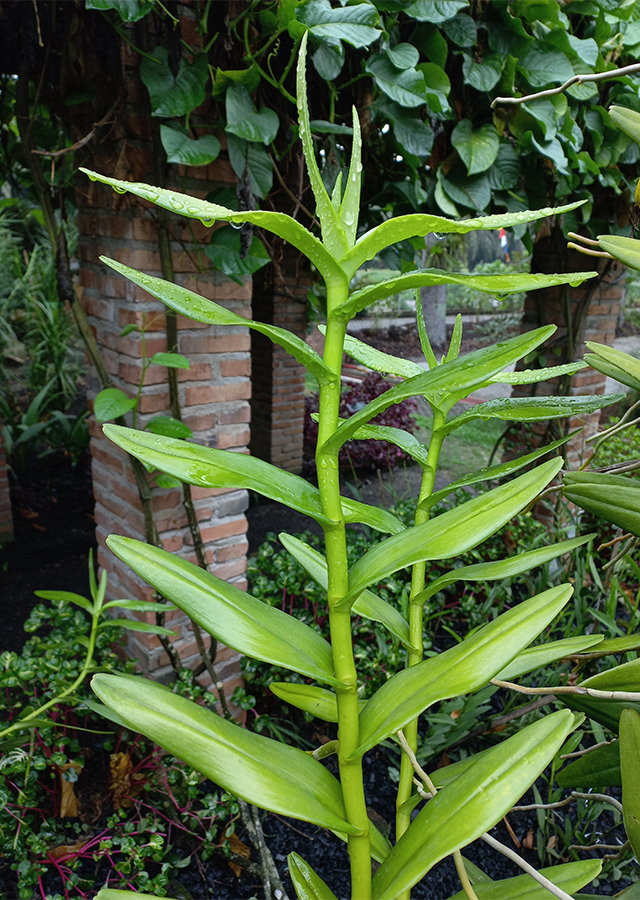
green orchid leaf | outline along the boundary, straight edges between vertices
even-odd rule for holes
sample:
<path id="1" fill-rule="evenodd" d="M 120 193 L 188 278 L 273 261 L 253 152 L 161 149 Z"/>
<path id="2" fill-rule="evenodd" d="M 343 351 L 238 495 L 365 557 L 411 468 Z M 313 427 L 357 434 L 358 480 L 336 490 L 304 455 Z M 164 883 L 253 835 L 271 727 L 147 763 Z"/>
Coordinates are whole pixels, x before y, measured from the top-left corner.
<path id="1" fill-rule="evenodd" d="M 354 613 L 368 619 L 384 624 L 390 632 L 398 638 L 405 647 L 412 649 L 410 639 L 408 623 L 397 609 L 370 591 L 365 590 L 355 602 L 352 608 Z M 322 555 L 306 544 L 293 536 L 282 532 L 279 536 L 280 541 L 296 560 L 321 587 L 326 591 L 328 586 L 328 576 L 326 559 Z"/>
<path id="2" fill-rule="evenodd" d="M 94 610 L 93 604 L 86 598 L 75 593 L 63 591 L 55 591 L 46 590 L 42 591 L 34 591 L 35 596 L 56 603 L 72 603 L 83 609 L 91 615 L 93 614 Z"/>
<path id="3" fill-rule="evenodd" d="M 531 453 L 516 459 L 490 467 L 482 468 L 450 483 L 445 487 L 434 493 L 424 505 L 430 507 L 459 488 L 495 479 L 501 479 L 527 466 L 532 462 L 551 452 L 569 441 L 577 432 L 572 433 Z"/>
<path id="4" fill-rule="evenodd" d="M 604 407 L 618 402 L 624 398 L 625 394 L 609 394 L 611 395 L 534 397 L 498 398 L 479 404 L 451 420 L 441 429 L 445 434 L 449 434 L 465 423 L 476 419 L 485 420 L 496 418 L 507 421 L 525 422 L 588 415 Z"/>
<path id="5" fill-rule="evenodd" d="M 137 402 L 137 397 L 130 398 L 121 390 L 117 388 L 106 388 L 99 392 L 95 398 L 94 403 L 94 413 L 98 422 L 104 422 L 124 415 L 136 406 Z"/>
<path id="6" fill-rule="evenodd" d="M 622 370 L 616 365 L 614 365 L 600 357 L 593 354 L 585 354 L 584 361 L 598 371 L 610 378 L 635 390 L 640 390 L 640 383 L 633 374 Z"/>
<path id="7" fill-rule="evenodd" d="M 388 441 L 401 449 L 424 469 L 428 467 L 428 448 L 410 432 L 390 426 L 374 425 L 363 425 L 353 435 L 353 440 L 375 440 Z"/>
<path id="8" fill-rule="evenodd" d="M 101 700 L 120 715 L 130 728 L 139 731 L 216 783 L 250 803 L 277 813 L 350 834 L 357 833 L 357 829 L 346 821 L 340 785 L 324 766 L 303 751 L 249 731 L 149 680 L 140 677 L 99 674 L 92 678 L 92 688 Z"/>
<path id="9" fill-rule="evenodd" d="M 179 487 L 184 483 L 172 476 L 163 473 L 159 473 L 154 476 L 155 484 L 162 489 L 169 489 Z"/>
<path id="10" fill-rule="evenodd" d="M 616 235 L 598 235 L 597 238 L 602 249 L 606 251 L 626 265 L 635 269 L 640 269 L 640 244 L 636 239 L 628 238 Z"/>
<path id="11" fill-rule="evenodd" d="M 478 496 L 421 525 L 415 526 L 374 546 L 352 566 L 349 575 L 349 591 L 344 602 L 354 599 L 368 586 L 382 580 L 395 571 L 423 560 L 451 558 L 476 546 L 496 531 L 528 505 L 555 476 L 562 466 L 562 459 L 553 459 L 499 487 Z"/>
<path id="12" fill-rule="evenodd" d="M 224 487 L 242 489 L 250 488 L 273 500 L 281 502 L 322 522 L 328 522 L 321 509 L 319 492 L 300 477 L 280 470 L 261 460 L 243 454 L 209 448 L 175 439 L 111 425 L 105 427 L 105 433 L 113 442 L 141 460 L 186 482 L 206 488 L 220 488 Z"/>
<path id="13" fill-rule="evenodd" d="M 597 646 L 604 640 L 603 635 L 592 635 L 590 636 L 577 636 L 527 648 L 503 670 L 494 677 L 499 680 L 512 680 L 516 678 L 564 658 L 571 657 Z"/>
<path id="14" fill-rule="evenodd" d="M 151 433 L 181 439 L 185 439 L 193 437 L 193 432 L 185 423 L 178 419 L 167 416 L 156 416 L 146 424 L 146 429 Z"/>
<path id="15" fill-rule="evenodd" d="M 107 540 L 110 549 L 144 579 L 163 595 L 167 597 L 209 633 L 232 648 L 251 657 L 281 666 L 326 683 L 335 684 L 331 647 L 316 631 L 275 607 L 271 607 L 236 587 L 209 573 L 194 564 L 153 546 L 128 538 L 112 535 Z"/>
<path id="16" fill-rule="evenodd" d="M 300 477 L 277 468 L 255 457 L 185 442 L 181 440 L 113 425 L 104 426 L 105 434 L 115 443 L 144 462 L 185 482 L 207 488 L 227 488 L 250 489 L 310 516 L 320 523 L 328 524 L 330 520 L 323 514 L 319 490 Z M 390 512 L 343 497 L 343 511 L 347 522 L 359 522 L 384 532 L 398 533 L 404 530 L 404 525 Z"/>
<path id="17" fill-rule="evenodd" d="M 113 722 L 123 728 L 126 728 L 127 726 L 123 719 L 107 706 L 97 701 L 89 700 L 83 700 L 79 708 L 87 708 L 91 710 L 102 718 Z"/>
<path id="18" fill-rule="evenodd" d="M 310 685 L 285 682 L 271 682 L 268 687 L 276 696 L 284 702 L 325 721 L 334 723 L 338 721 L 337 699 L 334 692 Z"/>
<path id="19" fill-rule="evenodd" d="M 269 253 L 261 240 L 254 234 L 247 252 L 243 253 L 241 232 L 231 227 L 224 227 L 215 230 L 212 235 L 209 244 L 205 246 L 205 252 L 211 261 L 213 267 L 227 275 L 239 284 L 243 284 L 243 278 L 252 275 L 270 262 Z"/>
<path id="20" fill-rule="evenodd" d="M 623 819 L 628 839 L 635 856 L 640 853 L 640 715 L 632 709 L 626 709 L 622 711 L 620 722 L 620 765 L 622 780 Z"/>
<path id="21" fill-rule="evenodd" d="M 489 380 L 493 383 L 504 383 L 513 385 L 537 383 L 541 381 L 566 375 L 572 375 L 587 366 L 587 362 L 580 361 L 559 366 L 500 373 Z"/>
<path id="22" fill-rule="evenodd" d="M 640 537 L 640 489 L 632 479 L 621 476 L 612 476 L 604 473 L 587 472 L 583 473 L 569 473 L 565 475 L 563 492 L 566 498 L 587 511 L 604 519 L 635 535 Z"/>
<path id="23" fill-rule="evenodd" d="M 614 376 L 618 381 L 640 391 L 640 360 L 627 353 L 599 343 L 589 341 L 585 344 L 592 353 L 585 356 L 585 360 L 595 368 L 599 368 L 603 362 L 609 364 L 615 372 Z"/>
<path id="24" fill-rule="evenodd" d="M 153 355 L 149 361 L 150 364 L 160 365 L 171 368 L 189 369 L 191 367 L 188 359 L 182 355 L 177 353 L 160 352 Z"/>
<path id="25" fill-rule="evenodd" d="M 412 599 L 412 603 L 421 604 L 448 585 L 460 581 L 466 582 L 500 580 L 531 571 L 535 568 L 586 543 L 597 535 L 590 534 L 518 554 L 509 558 L 466 566 L 451 570 L 431 583 L 420 593 Z M 595 638 L 591 637 L 591 641 L 598 642 Z"/>
<path id="26" fill-rule="evenodd" d="M 100 623 L 97 630 L 101 630 L 108 628 L 117 627 L 139 632 L 175 637 L 177 633 L 167 628 L 127 618 L 115 619 L 111 619 L 107 618 Z"/>
<path id="27" fill-rule="evenodd" d="M 338 900 L 333 893 L 303 858 L 292 851 L 287 858 L 289 873 L 299 900 Z"/>
<path id="28" fill-rule="evenodd" d="M 214 135 L 206 135 L 195 140 L 191 138 L 188 131 L 180 127 L 160 125 L 160 132 L 162 144 L 167 156 L 167 162 L 191 166 L 205 166 L 214 161 L 219 155 L 221 148 L 219 140 Z"/>
<path id="29" fill-rule="evenodd" d="M 525 728 L 504 742 L 493 748 L 463 774 L 426 804 L 376 872 L 373 881 L 373 890 L 377 900 L 393 900 L 416 884 L 439 860 L 473 841 L 496 824 L 536 779 L 556 754 L 574 726 L 574 717 L 565 710 L 552 714 Z"/>
<path id="30" fill-rule="evenodd" d="M 458 152 L 466 167 L 469 176 L 483 172 L 493 165 L 498 153 L 500 140 L 494 125 L 486 124 L 474 131 L 472 122 L 468 119 L 462 119 L 455 127 L 451 136 L 452 144 Z M 497 72 L 496 83 L 501 73 Z"/>
<path id="31" fill-rule="evenodd" d="M 230 325 L 248 327 L 265 335 L 275 343 L 282 347 L 311 372 L 320 383 L 325 383 L 331 374 L 318 354 L 302 339 L 285 329 L 247 319 L 220 305 L 184 288 L 159 278 L 142 273 L 108 258 L 101 256 L 101 261 L 133 282 L 177 312 L 197 321 L 220 325 Z"/>
<path id="32" fill-rule="evenodd" d="M 616 638 L 603 640 L 599 646 L 588 654 L 589 657 L 596 658 L 608 655 L 612 655 L 635 650 L 640 649 L 640 633 L 637 633 Z"/>
<path id="33" fill-rule="evenodd" d="M 598 699 L 584 695 L 576 694 L 562 694 L 557 698 L 572 709 L 585 714 L 615 733 L 619 733 L 619 725 L 621 713 L 625 709 L 632 709 L 640 713 L 640 701 L 606 699 Z M 640 681 L 640 659 L 636 659 L 593 676 L 580 683 L 580 687 L 590 688 L 605 691 L 637 692 Z"/>
<path id="34" fill-rule="evenodd" d="M 552 896 L 548 890 L 528 874 L 521 875 L 488 883 L 474 882 L 473 886 L 478 900 L 548 900 Z M 577 861 L 540 869 L 540 873 L 567 894 L 572 895 L 591 882 L 601 873 L 602 861 L 594 859 Z M 466 894 L 462 891 L 452 896 L 449 900 L 466 900 Z"/>
<path id="35" fill-rule="evenodd" d="M 640 113 L 634 110 L 625 107 L 617 106 L 613 106 L 608 109 L 609 114 L 615 123 L 629 136 L 638 143 L 640 143 Z"/>
<path id="36" fill-rule="evenodd" d="M 424 269 L 396 276 L 388 280 L 366 287 L 351 294 L 349 299 L 336 308 L 335 315 L 348 320 L 375 302 L 408 289 L 435 285 L 458 284 L 465 285 L 476 290 L 505 297 L 512 293 L 524 292 L 566 284 L 576 286 L 595 276 L 595 272 L 578 272 L 554 275 L 509 274 L 503 275 L 461 275 L 445 273 L 438 269 Z"/>
<path id="37" fill-rule="evenodd" d="M 585 204 L 587 200 L 582 200 L 556 208 L 548 207 L 537 210 L 527 210 L 462 220 L 454 220 L 428 214 L 416 214 L 400 216 L 386 220 L 362 236 L 351 250 L 342 257 L 341 262 L 350 277 L 367 261 L 372 259 L 388 246 L 416 237 L 423 237 L 431 233 L 447 234 L 452 233 L 464 233 L 477 230 L 492 230 L 523 225 L 550 216 L 569 212 Z"/>
<path id="38" fill-rule="evenodd" d="M 360 746 L 356 753 L 361 754 L 396 732 L 434 703 L 474 691 L 486 684 L 511 662 L 546 626 L 564 607 L 572 595 L 571 585 L 561 585 L 524 601 L 450 649 L 399 672 L 386 682 L 369 701 L 360 715 Z"/>
<path id="39" fill-rule="evenodd" d="M 350 335 L 345 336 L 344 351 L 355 360 L 373 370 L 385 374 L 390 374 L 404 378 L 408 378 L 424 373 L 424 368 L 414 361 L 392 356 L 371 346 Z M 326 326 L 322 325 L 318 327 L 322 334 L 326 334 Z"/>
<path id="40" fill-rule="evenodd" d="M 350 244 L 337 211 L 333 205 L 324 185 L 317 163 L 309 119 L 306 85 L 306 54 L 308 33 L 304 34 L 301 43 L 297 66 L 297 104 L 299 120 L 299 132 L 310 182 L 316 203 L 316 209 L 321 225 L 323 241 L 329 253 L 338 258 L 349 250 Z"/>
<path id="41" fill-rule="evenodd" d="M 560 787 L 586 789 L 586 788 L 601 789 L 622 785 L 622 778 L 620 764 L 620 744 L 617 739 L 607 744 L 596 746 L 555 773 L 555 779 Z"/>
<path id="42" fill-rule="evenodd" d="M 358 428 L 366 424 L 377 415 L 392 405 L 412 396 L 423 395 L 438 405 L 442 405 L 443 398 L 452 399 L 451 405 L 487 381 L 489 377 L 501 371 L 542 343 L 554 332 L 556 326 L 547 326 L 518 336 L 490 347 L 475 351 L 409 378 L 405 382 L 387 390 L 345 421 L 325 444 L 324 449 L 338 448 L 353 437 Z"/>
<path id="43" fill-rule="evenodd" d="M 354 244 L 356 239 L 360 205 L 362 174 L 362 145 L 360 125 L 357 111 L 354 106 L 352 111 L 353 123 L 353 134 L 352 151 L 346 187 L 339 211 L 340 219 L 350 246 Z"/>
<path id="44" fill-rule="evenodd" d="M 114 608 L 126 609 L 135 611 L 152 612 L 161 612 L 165 613 L 171 611 L 176 608 L 172 604 L 164 603 L 156 603 L 151 601 L 141 600 L 123 599 L 110 601 L 104 604 L 103 609 Z"/>
<path id="45" fill-rule="evenodd" d="M 290 243 L 307 256 L 325 278 L 345 282 L 345 275 L 337 262 L 320 241 L 298 222 L 285 214 L 260 210 L 237 211 L 184 194 L 151 186 L 147 184 L 123 181 L 107 177 L 87 169 L 81 169 L 91 180 L 110 185 L 118 193 L 128 192 L 147 200 L 173 213 L 200 220 L 205 226 L 212 227 L 217 220 L 239 224 L 247 222 L 270 231 Z"/>

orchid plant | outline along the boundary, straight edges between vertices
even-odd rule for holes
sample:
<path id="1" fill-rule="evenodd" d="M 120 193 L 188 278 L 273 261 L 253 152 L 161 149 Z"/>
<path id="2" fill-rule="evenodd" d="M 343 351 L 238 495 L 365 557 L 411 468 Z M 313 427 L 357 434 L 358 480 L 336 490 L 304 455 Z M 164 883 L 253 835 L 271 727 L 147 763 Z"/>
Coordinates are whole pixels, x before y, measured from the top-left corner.
<path id="1" fill-rule="evenodd" d="M 597 860 L 582 861 L 492 884 L 460 855 L 463 847 L 488 833 L 552 761 L 583 716 L 566 709 L 548 714 L 490 749 L 430 774 L 421 770 L 415 757 L 419 717 L 438 702 L 481 689 L 493 679 L 512 679 L 599 643 L 595 635 L 532 645 L 562 611 L 572 594 L 571 584 L 561 585 L 523 601 L 442 653 L 423 658 L 423 609 L 437 591 L 453 581 L 502 580 L 565 554 L 589 539 L 580 537 L 503 559 L 450 570 L 431 584 L 425 581 L 426 560 L 449 560 L 482 542 L 535 500 L 560 472 L 561 458 L 540 459 L 560 446 L 563 439 L 515 460 L 479 470 L 436 491 L 434 485 L 440 453 L 447 436 L 469 419 L 544 420 L 590 413 L 618 397 L 539 397 L 490 400 L 451 416 L 457 402 L 493 382 L 531 383 L 577 371 L 584 363 L 513 372 L 508 369 L 542 344 L 555 330 L 549 325 L 460 358 L 461 320 L 457 320 L 447 355 L 437 360 L 431 348 L 418 301 L 416 311 L 425 364 L 389 356 L 346 334 L 350 319 L 373 302 L 405 289 L 437 284 L 464 284 L 500 296 L 562 284 L 578 285 L 595 272 L 548 275 L 457 275 L 434 269 L 415 270 L 349 293 L 354 274 L 385 248 L 401 240 L 521 225 L 574 209 L 581 204 L 456 221 L 427 214 L 402 215 L 358 236 L 358 217 L 362 173 L 359 123 L 354 109 L 352 159 L 344 185 L 340 174 L 329 195 L 316 162 L 306 97 L 306 36 L 302 41 L 297 74 L 299 130 L 321 230 L 321 239 L 285 214 L 260 210 L 236 211 L 170 191 L 87 172 L 89 177 L 211 226 L 218 222 L 249 223 L 274 233 L 305 254 L 327 286 L 327 317 L 323 357 L 297 336 L 279 327 L 248 320 L 183 288 L 105 258 L 103 262 L 181 314 L 214 325 L 243 325 L 261 332 L 294 356 L 319 383 L 317 462 L 318 488 L 257 458 L 112 425 L 103 426 L 110 439 L 143 462 L 185 482 L 209 488 L 249 488 L 314 518 L 324 529 L 325 556 L 291 536 L 281 535 L 283 544 L 327 592 L 331 643 L 305 624 L 177 556 L 136 540 L 114 535 L 107 541 L 112 551 L 216 638 L 242 653 L 300 674 L 305 683 L 272 683 L 271 689 L 288 703 L 337 726 L 337 739 L 309 753 L 251 732 L 142 677 L 99 674 L 93 677 L 93 690 L 129 727 L 137 729 L 220 785 L 256 806 L 330 829 L 348 845 L 352 883 L 328 886 L 299 854 L 289 855 L 289 872 L 299 898 L 314 900 L 350 896 L 356 900 L 403 900 L 438 861 L 453 854 L 465 897 L 567 897 L 593 879 L 601 867 Z M 374 438 L 387 440 L 401 447 L 423 471 L 415 524 L 407 529 L 392 512 L 341 496 L 338 454 L 346 441 Z M 354 614 L 381 622 L 406 648 L 407 664 L 370 697 L 362 697 L 352 646 L 351 624 Z M 367 751 L 390 738 L 404 749 L 398 792 L 395 843 L 391 844 L 368 817 L 362 763 Z M 343 352 L 361 364 L 396 377 L 397 384 L 345 420 L 338 418 Z M 405 398 L 422 395 L 433 409 L 433 427 L 428 447 L 407 431 L 368 423 L 380 412 Z M 413 567 L 408 618 L 371 589 L 403 567 Z M 353 522 L 390 535 L 348 567 L 344 529 Z M 473 485 L 477 495 L 431 520 L 432 505 L 461 487 Z M 328 754 L 337 754 L 339 781 L 321 762 Z M 117 900 L 127 893 L 102 889 L 99 900 Z M 481 492 L 478 486 L 490 481 L 500 485 Z"/>

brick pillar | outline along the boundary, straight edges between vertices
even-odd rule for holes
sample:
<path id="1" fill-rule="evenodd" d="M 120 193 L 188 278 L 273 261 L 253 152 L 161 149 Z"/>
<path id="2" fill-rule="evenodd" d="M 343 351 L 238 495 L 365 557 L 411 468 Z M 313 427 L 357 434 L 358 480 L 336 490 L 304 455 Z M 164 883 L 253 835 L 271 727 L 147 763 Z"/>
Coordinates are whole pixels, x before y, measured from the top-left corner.
<path id="1" fill-rule="evenodd" d="M 288 471 L 300 473 L 302 468 L 305 369 L 288 353 L 257 332 L 251 332 L 251 351 L 253 363 L 253 389 L 251 405 L 252 432 L 251 443 L 252 454 Z M 307 261 L 287 244 L 275 242 L 280 254 L 276 266 L 272 263 L 254 275 L 253 302 L 253 318 L 285 328 L 302 337 L 306 337 L 307 317 L 307 292 L 310 278 Z"/>
<path id="2" fill-rule="evenodd" d="M 533 272 L 581 271 L 598 270 L 600 279 L 592 279 L 577 287 L 560 286 L 532 292 L 526 296 L 522 326 L 525 331 L 547 324 L 556 324 L 559 328 L 542 350 L 546 358 L 543 365 L 552 366 L 569 361 L 562 356 L 570 329 L 575 341 L 573 360 L 581 360 L 587 350 L 584 342 L 593 341 L 612 346 L 625 286 L 625 267 L 616 261 L 612 263 L 572 251 L 562 260 L 554 250 L 557 245 L 553 235 L 535 244 Z M 568 459 L 572 467 L 578 467 L 591 446 L 584 440 L 598 430 L 601 412 L 597 411 L 589 416 L 572 418 L 569 423 L 570 431 L 584 426 L 579 434 L 569 443 Z M 577 372 L 571 380 L 571 395 L 604 394 L 606 377 L 594 369 L 588 368 Z M 549 395 L 557 394 L 558 384 L 557 379 L 535 385 L 535 393 Z M 513 396 L 532 393 L 531 386 L 514 386 Z"/>
<path id="3" fill-rule="evenodd" d="M 150 274 L 161 276 L 155 207 L 130 195 L 122 195 L 83 178 L 78 178 L 80 280 L 84 307 L 114 382 L 130 396 L 135 396 L 142 369 L 143 350 L 140 332 L 120 335 L 125 325 L 147 321 L 146 356 L 166 350 L 165 306 L 102 264 L 98 257 L 105 255 Z M 247 328 L 209 326 L 178 317 L 178 351 L 190 359 L 190 370 L 179 370 L 179 393 L 183 418 L 199 444 L 246 452 L 249 439 L 250 340 Z M 109 573 L 109 597 L 151 598 L 154 592 L 106 548 L 105 539 L 112 532 L 145 540 L 143 516 L 133 474 L 127 456 L 107 440 L 94 419 L 91 442 L 99 563 Z M 146 95 L 137 75 L 138 58 L 130 48 L 121 44 L 127 98 L 108 138 L 84 164 L 105 174 L 128 180 L 154 183 L 150 122 Z M 211 573 L 245 587 L 247 491 L 191 488 Z M 176 282 L 247 317 L 250 313 L 251 281 L 240 284 L 210 269 L 202 248 L 209 231 L 197 221 L 170 217 L 171 246 Z M 195 562 L 195 555 L 179 490 L 152 487 L 155 520 L 165 548 Z M 230 164 L 222 157 L 205 168 L 169 166 L 167 186 L 203 198 L 217 185 L 236 183 Z M 153 365 L 147 372 L 139 404 L 137 426 L 141 428 L 156 414 L 170 415 L 167 370 Z M 163 681 L 172 677 L 168 658 L 156 636 L 129 631 L 127 649 L 144 671 Z M 178 611 L 167 614 L 167 625 L 177 632 L 174 643 L 184 664 L 193 667 L 200 659 L 188 618 Z M 239 654 L 220 646 L 214 663 L 228 695 L 240 681 Z M 90 402 L 101 388 L 93 372 L 89 382 Z M 207 134 L 205 114 L 191 118 Z"/>
<path id="4" fill-rule="evenodd" d="M 0 418 L 0 547 L 9 543 L 13 540 L 13 525 L 11 503 L 5 450 L 2 432 L 2 423 Z"/>

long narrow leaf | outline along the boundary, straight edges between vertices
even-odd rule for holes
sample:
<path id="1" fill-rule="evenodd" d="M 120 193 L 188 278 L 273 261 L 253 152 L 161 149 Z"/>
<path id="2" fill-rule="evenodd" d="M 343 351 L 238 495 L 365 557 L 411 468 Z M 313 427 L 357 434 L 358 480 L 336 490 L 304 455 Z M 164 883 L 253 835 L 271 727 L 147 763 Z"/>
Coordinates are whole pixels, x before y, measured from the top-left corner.
<path id="1" fill-rule="evenodd" d="M 107 424 L 104 428 L 105 433 L 112 441 L 132 455 L 153 466 L 188 483 L 207 488 L 225 488 L 250 489 L 312 517 L 325 526 L 331 522 L 323 513 L 319 490 L 300 477 L 275 467 L 265 461 L 244 454 L 210 448 L 177 439 Z M 388 511 L 344 498 L 343 505 L 346 521 L 368 524 L 375 529 L 397 533 L 404 529 L 404 525 Z"/>
<path id="2" fill-rule="evenodd" d="M 325 449 L 340 447 L 356 433 L 357 429 L 394 404 L 413 396 L 423 395 L 436 405 L 440 405 L 444 397 L 451 395 L 464 396 L 496 374 L 529 353 L 554 333 L 556 326 L 547 326 L 515 337 L 494 346 L 475 351 L 438 367 L 409 378 L 405 382 L 387 390 L 344 422 L 324 445 Z"/>
<path id="3" fill-rule="evenodd" d="M 640 760 L 640 717 L 636 711 L 629 709 L 622 710 L 620 721 L 620 762 L 622 781 L 622 792 L 623 816 L 625 828 L 629 842 L 636 858 L 640 857 L 640 768 L 638 764 Z"/>
<path id="4" fill-rule="evenodd" d="M 510 421 L 526 422 L 585 415 L 624 399 L 625 394 L 611 394 L 580 397 L 561 396 L 538 398 L 521 397 L 515 398 L 497 398 L 477 405 L 448 422 L 441 430 L 447 435 L 462 425 L 473 420 L 487 420 L 493 418 Z"/>
<path id="5" fill-rule="evenodd" d="M 388 441 L 401 449 L 425 470 L 428 466 L 428 448 L 417 438 L 411 433 L 396 427 L 380 425 L 363 425 L 353 435 L 353 440 L 375 440 Z"/>
<path id="6" fill-rule="evenodd" d="M 493 466 L 479 469 L 452 482 L 433 494 L 426 505 L 431 506 L 459 488 L 491 480 L 501 479 L 520 470 L 536 460 L 558 448 L 569 441 L 577 432 L 574 431 L 564 437 L 519 458 Z"/>
<path id="7" fill-rule="evenodd" d="M 530 503 L 555 476 L 562 466 L 562 459 L 552 459 L 513 480 L 464 503 L 423 524 L 411 528 L 376 545 L 351 567 L 349 578 L 349 590 L 345 603 L 358 596 L 363 589 L 385 578 L 397 570 L 423 560 L 451 558 L 477 545 L 494 533 Z"/>
<path id="8" fill-rule="evenodd" d="M 390 632 L 398 638 L 407 649 L 412 649 L 410 641 L 409 627 L 408 623 L 398 610 L 372 592 L 365 589 L 353 605 L 353 611 L 364 618 L 384 624 Z M 279 539 L 288 551 L 318 584 L 326 591 L 328 586 L 328 577 L 326 560 L 322 555 L 306 544 L 293 536 L 281 532 Z"/>
<path id="9" fill-rule="evenodd" d="M 296 853 L 292 852 L 287 856 L 289 873 L 299 900 L 337 900 L 334 894 L 303 858 Z"/>
<path id="10" fill-rule="evenodd" d="M 550 216 L 573 210 L 587 202 L 583 200 L 563 206 L 481 217 L 463 220 L 454 220 L 427 214 L 416 214 L 401 216 L 389 219 L 363 235 L 352 249 L 341 259 L 341 263 L 351 277 L 363 263 L 374 258 L 380 251 L 393 244 L 415 237 L 423 237 L 431 233 L 465 233 L 477 230 L 492 230 L 524 224 Z"/>
<path id="11" fill-rule="evenodd" d="M 441 859 L 473 841 L 496 824 L 536 779 L 555 755 L 574 726 L 574 716 L 561 710 L 534 723 L 494 748 L 450 785 L 437 794 L 419 813 L 373 877 L 373 893 L 377 900 L 393 900 L 412 887 Z"/>
<path id="12" fill-rule="evenodd" d="M 524 292 L 566 284 L 577 286 L 587 280 L 596 276 L 597 272 L 577 272 L 553 275 L 531 274 L 477 275 L 449 274 L 437 269 L 425 269 L 396 276 L 383 282 L 368 286 L 351 294 L 348 300 L 335 309 L 335 314 L 347 321 L 375 302 L 409 289 L 438 285 L 459 284 L 480 291 L 507 297 L 511 293 Z"/>
<path id="13" fill-rule="evenodd" d="M 540 900 L 549 900 L 552 896 L 548 890 L 528 874 L 521 875 L 484 884 L 474 883 L 474 890 L 479 900 Z M 599 875 L 602 868 L 602 860 L 591 859 L 577 861 L 541 869 L 540 873 L 568 894 L 573 894 L 588 884 Z M 467 895 L 462 890 L 448 900 L 466 900 Z"/>
<path id="14" fill-rule="evenodd" d="M 527 648 L 503 670 L 494 677 L 500 680 L 511 680 L 547 665 L 552 662 L 572 656 L 597 646 L 603 639 L 603 635 L 591 635 L 589 636 L 576 636 Z"/>
<path id="15" fill-rule="evenodd" d="M 503 614 L 462 642 L 438 655 L 399 672 L 383 685 L 368 702 L 360 716 L 360 746 L 357 752 L 360 756 L 381 741 L 394 734 L 435 702 L 465 694 L 486 684 L 527 646 L 565 606 L 572 593 L 571 585 L 560 585 L 530 599 Z"/>
<path id="16" fill-rule="evenodd" d="M 492 377 L 490 380 L 493 383 L 505 383 L 515 385 L 537 383 L 541 381 L 566 375 L 571 375 L 588 366 L 585 362 L 580 361 L 553 367 L 548 367 L 537 369 L 529 369 L 521 371 L 506 372 Z"/>
<path id="17" fill-rule="evenodd" d="M 594 532 L 590 534 L 529 551 L 505 559 L 476 564 L 451 570 L 428 585 L 426 589 L 415 597 L 412 602 L 417 604 L 425 601 L 448 585 L 460 581 L 467 582 L 500 580 L 518 575 L 531 570 L 586 543 L 594 537 Z"/>
<path id="18" fill-rule="evenodd" d="M 94 610 L 93 606 L 88 599 L 75 593 L 63 591 L 49 591 L 45 590 L 34 592 L 37 597 L 48 600 L 55 603 L 72 603 L 83 609 L 91 615 Z"/>
<path id="19" fill-rule="evenodd" d="M 362 171 L 362 147 L 360 123 L 355 105 L 352 109 L 353 131 L 352 150 L 349 171 L 343 198 L 339 210 L 340 221 L 343 226 L 349 246 L 353 246 L 356 238 L 360 206 Z"/>
<path id="20" fill-rule="evenodd" d="M 556 772 L 555 779 L 558 785 L 562 787 L 586 789 L 591 788 L 600 789 L 622 785 L 622 779 L 620 765 L 620 747 L 619 740 L 615 740 L 610 743 L 597 746 Z"/>
<path id="21" fill-rule="evenodd" d="M 338 263 L 325 246 L 297 221 L 286 214 L 260 210 L 235 211 L 188 195 L 142 183 L 129 182 L 111 178 L 81 167 L 80 169 L 93 181 L 97 181 L 111 186 L 119 193 L 129 192 L 169 211 L 191 218 L 199 219 L 205 226 L 212 227 L 217 220 L 237 224 L 249 223 L 265 229 L 282 238 L 306 255 L 325 278 L 346 283 L 345 275 Z"/>
<path id="22" fill-rule="evenodd" d="M 311 187 L 316 201 L 316 210 L 320 220 L 324 245 L 332 256 L 339 257 L 348 251 L 350 245 L 338 213 L 333 205 L 324 185 L 316 160 L 308 113 L 306 83 L 306 55 L 308 32 L 306 32 L 301 42 L 297 65 L 297 103 L 299 122 L 299 131 Z"/>
<path id="23" fill-rule="evenodd" d="M 357 833 L 357 829 L 346 821 L 340 785 L 327 769 L 309 755 L 298 749 L 244 729 L 156 683 L 140 677 L 99 674 L 92 679 L 92 688 L 103 702 L 118 713 L 131 729 L 139 731 L 225 789 L 262 808 L 350 834 Z"/>
<path id="24" fill-rule="evenodd" d="M 133 539 L 112 535 L 107 540 L 110 549 L 159 592 L 167 597 L 209 633 L 234 649 L 251 657 L 284 667 L 327 683 L 336 684 L 330 646 L 317 632 L 295 618 L 254 598 L 245 592 L 197 566 L 166 551 Z"/>
<path id="25" fill-rule="evenodd" d="M 390 355 L 371 346 L 350 335 L 346 335 L 344 343 L 344 349 L 346 353 L 358 362 L 377 372 L 393 375 L 404 378 L 408 378 L 424 373 L 424 368 L 419 363 Z M 326 326 L 319 326 L 321 332 L 326 334 Z"/>
<path id="26" fill-rule="evenodd" d="M 244 318 L 228 309 L 176 284 L 140 272 L 106 257 L 100 257 L 101 261 L 133 282 L 177 312 L 196 321 L 219 325 L 230 325 L 248 327 L 265 335 L 276 344 L 282 347 L 307 369 L 321 384 L 333 375 L 324 364 L 320 356 L 300 337 L 285 329 Z"/>

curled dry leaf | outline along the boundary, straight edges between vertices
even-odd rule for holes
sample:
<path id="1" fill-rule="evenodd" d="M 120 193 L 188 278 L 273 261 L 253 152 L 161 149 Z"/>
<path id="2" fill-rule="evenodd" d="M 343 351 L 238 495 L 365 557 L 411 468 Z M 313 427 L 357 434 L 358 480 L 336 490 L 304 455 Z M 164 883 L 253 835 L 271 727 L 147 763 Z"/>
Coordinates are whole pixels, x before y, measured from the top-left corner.
<path id="1" fill-rule="evenodd" d="M 126 809 L 133 807 L 132 798 L 142 790 L 144 786 L 142 776 L 133 772 L 133 765 L 130 754 L 119 752 L 110 755 L 110 789 L 113 793 L 113 810 Z"/>

